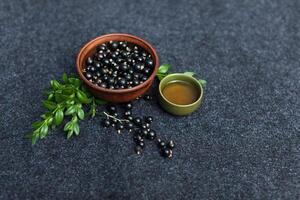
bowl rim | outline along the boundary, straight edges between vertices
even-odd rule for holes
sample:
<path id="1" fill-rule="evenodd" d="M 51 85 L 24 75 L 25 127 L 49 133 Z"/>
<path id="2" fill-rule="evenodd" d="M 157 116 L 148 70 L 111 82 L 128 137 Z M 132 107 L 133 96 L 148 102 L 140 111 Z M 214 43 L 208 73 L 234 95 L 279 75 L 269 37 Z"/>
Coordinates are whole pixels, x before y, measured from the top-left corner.
<path id="1" fill-rule="evenodd" d="M 158 70 L 159 64 L 159 58 L 157 53 L 155 49 L 150 43 L 143 39 L 139 37 L 130 34 L 122 33 L 109 33 L 111 34 L 107 34 L 99 36 L 93 39 L 88 42 L 82 47 L 77 55 L 76 62 L 76 66 L 77 72 L 82 81 L 90 87 L 98 91 L 113 93 L 118 94 L 122 93 L 126 93 L 136 91 L 144 87 L 148 84 L 152 82 L 152 81 L 155 77 Z M 155 61 L 154 69 L 148 79 L 144 82 L 143 83 L 131 88 L 123 89 L 113 89 L 115 90 L 100 87 L 94 84 L 87 80 L 83 74 L 83 73 L 79 66 L 80 66 L 80 60 L 82 55 L 84 51 L 96 41 L 100 39 L 112 37 L 113 36 L 120 36 L 137 40 L 141 42 L 147 46 L 150 50 L 149 54 L 153 54 L 153 61 Z"/>
<path id="2" fill-rule="evenodd" d="M 183 108 L 190 107 L 194 107 L 192 106 L 196 105 L 202 100 L 204 91 L 202 86 L 195 77 L 182 73 L 173 73 L 168 75 L 161 80 L 159 84 L 159 93 L 160 95 L 167 103 L 172 105 L 173 106 Z M 176 76 L 183 77 L 183 76 L 191 79 L 195 82 L 197 83 L 197 84 L 200 88 L 201 92 L 197 100 L 190 104 L 176 104 L 170 101 L 163 95 L 162 90 L 162 86 L 163 82 L 166 82 L 166 77 Z M 179 79 L 169 81 L 166 83 L 173 81 L 177 81 L 175 80 L 181 81 L 180 77 Z"/>

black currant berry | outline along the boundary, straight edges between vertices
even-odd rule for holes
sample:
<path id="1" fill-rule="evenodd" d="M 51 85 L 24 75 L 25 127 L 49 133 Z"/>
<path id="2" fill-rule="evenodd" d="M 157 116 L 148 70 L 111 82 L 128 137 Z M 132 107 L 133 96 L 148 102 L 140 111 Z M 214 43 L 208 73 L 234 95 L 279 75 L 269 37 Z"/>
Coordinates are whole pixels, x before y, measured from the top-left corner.
<path id="1" fill-rule="evenodd" d="M 116 125 L 116 129 L 119 130 L 123 130 L 124 129 L 124 125 L 122 123 L 118 122 Z"/>
<path id="2" fill-rule="evenodd" d="M 137 117 L 133 119 L 133 121 L 137 126 L 138 124 L 138 126 L 142 124 L 142 119 L 139 117 Z"/>
<path id="3" fill-rule="evenodd" d="M 133 140 L 137 143 L 142 141 L 143 143 L 144 140 L 142 136 L 140 135 L 134 135 L 133 138 Z"/>
<path id="4" fill-rule="evenodd" d="M 156 132 L 154 130 L 150 130 L 147 135 L 147 139 L 152 140 L 154 140 L 156 137 Z"/>
<path id="5" fill-rule="evenodd" d="M 144 98 L 144 100 L 152 100 L 152 97 L 149 95 L 145 95 Z"/>
<path id="6" fill-rule="evenodd" d="M 137 145 L 136 144 L 134 151 L 135 149 L 136 154 L 140 155 L 142 153 L 143 149 L 141 146 Z"/>
<path id="7" fill-rule="evenodd" d="M 158 146 L 161 150 L 162 149 L 166 148 L 166 143 L 164 141 L 160 140 L 159 142 L 158 140 Z"/>
<path id="8" fill-rule="evenodd" d="M 131 116 L 132 114 L 133 113 L 129 110 L 125 112 L 124 115 L 125 116 Z"/>
<path id="9" fill-rule="evenodd" d="M 172 156 L 172 150 L 168 149 L 162 149 L 161 151 L 161 155 L 166 158 L 171 158 Z"/>
<path id="10" fill-rule="evenodd" d="M 130 102 L 126 104 L 125 107 L 126 110 L 131 110 L 133 106 L 132 103 L 131 104 Z"/>
<path id="11" fill-rule="evenodd" d="M 133 121 L 134 118 L 131 116 L 125 116 L 124 118 L 130 121 Z"/>
<path id="12" fill-rule="evenodd" d="M 111 124 L 109 119 L 105 119 L 102 121 L 102 125 L 105 127 L 109 127 Z"/>
<path id="13" fill-rule="evenodd" d="M 127 122 L 126 125 L 126 129 L 129 130 L 134 128 L 134 124 L 131 122 Z"/>
<path id="14" fill-rule="evenodd" d="M 116 113 L 117 110 L 116 106 L 112 105 L 108 105 L 107 108 L 107 110 L 111 113 Z"/>
<path id="15" fill-rule="evenodd" d="M 170 140 L 167 145 L 167 146 L 171 149 L 175 148 L 175 144 L 174 141 Z"/>
<path id="16" fill-rule="evenodd" d="M 151 116 L 147 116 L 147 118 L 146 116 L 144 120 L 146 121 L 144 122 L 151 123 L 153 122 L 153 117 Z"/>

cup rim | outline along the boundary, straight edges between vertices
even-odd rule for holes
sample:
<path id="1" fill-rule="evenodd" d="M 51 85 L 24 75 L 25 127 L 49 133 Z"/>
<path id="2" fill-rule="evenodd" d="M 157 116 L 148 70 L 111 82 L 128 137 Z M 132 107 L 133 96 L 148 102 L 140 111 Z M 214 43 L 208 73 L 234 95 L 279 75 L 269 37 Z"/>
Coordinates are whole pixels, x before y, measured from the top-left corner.
<path id="1" fill-rule="evenodd" d="M 195 77 L 182 73 L 173 73 L 168 75 L 161 80 L 159 84 L 159 92 L 161 97 L 168 103 L 174 106 L 184 108 L 193 106 L 197 104 L 202 99 L 204 91 L 202 86 Z M 172 76 L 177 76 L 175 75 L 180 75 L 181 77 L 183 76 L 191 79 L 195 82 L 196 82 L 198 86 L 199 86 L 201 91 L 199 97 L 198 96 L 197 100 L 190 104 L 186 104 L 182 105 L 180 104 L 176 104 L 170 101 L 163 95 L 162 90 L 162 85 L 165 79 L 166 78 Z M 179 81 L 181 80 L 179 79 L 178 79 Z M 173 79 L 172 81 L 174 81 Z M 170 80 L 169 82 L 171 82 Z"/>
<path id="2" fill-rule="evenodd" d="M 158 70 L 159 64 L 159 58 L 157 53 L 155 49 L 150 43 L 143 39 L 139 37 L 130 34 L 122 33 L 109 33 L 111 34 L 107 34 L 99 36 L 89 41 L 82 47 L 77 55 L 76 64 L 77 73 L 78 73 L 81 80 L 90 87 L 98 91 L 104 92 L 115 93 L 115 94 L 126 93 L 136 91 L 144 87 L 152 81 L 155 77 Z M 83 73 L 80 66 L 80 60 L 83 53 L 87 48 L 95 43 L 99 39 L 112 37 L 113 36 L 121 36 L 134 39 L 139 41 L 143 43 L 150 49 L 150 52 L 148 52 L 153 54 L 153 59 L 155 62 L 154 68 L 151 75 L 149 77 L 145 82 L 134 87 L 126 89 L 119 89 L 111 90 L 113 89 L 102 88 L 94 84 L 87 80 L 83 74 Z"/>

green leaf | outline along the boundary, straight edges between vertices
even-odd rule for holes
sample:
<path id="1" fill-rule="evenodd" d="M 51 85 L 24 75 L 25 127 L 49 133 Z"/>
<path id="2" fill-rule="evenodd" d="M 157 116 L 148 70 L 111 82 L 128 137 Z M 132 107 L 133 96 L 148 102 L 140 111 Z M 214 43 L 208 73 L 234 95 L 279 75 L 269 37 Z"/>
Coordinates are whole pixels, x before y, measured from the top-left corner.
<path id="1" fill-rule="evenodd" d="M 63 83 L 68 83 L 68 78 L 66 73 L 63 73 L 62 78 L 62 80 L 65 82 Z"/>
<path id="2" fill-rule="evenodd" d="M 80 87 L 81 83 L 80 79 L 76 78 L 69 78 L 68 80 L 70 84 L 74 85 L 76 87 Z"/>
<path id="3" fill-rule="evenodd" d="M 55 90 L 59 89 L 60 87 L 60 83 L 56 80 L 51 80 L 50 84 L 51 82 L 51 87 Z"/>
<path id="4" fill-rule="evenodd" d="M 40 117 L 44 119 L 47 119 L 48 116 L 47 113 L 46 114 L 42 114 Z"/>
<path id="5" fill-rule="evenodd" d="M 91 105 L 91 107 L 88 113 L 88 115 L 92 115 L 90 116 L 95 117 L 96 113 L 96 109 L 95 105 Z"/>
<path id="6" fill-rule="evenodd" d="M 77 115 L 73 115 L 72 120 L 71 120 L 74 125 L 75 122 L 76 124 L 78 120 Z"/>
<path id="7" fill-rule="evenodd" d="M 67 135 L 67 139 L 70 139 L 73 134 L 73 130 L 69 130 Z"/>
<path id="8" fill-rule="evenodd" d="M 79 89 L 76 93 L 76 95 L 78 99 L 81 103 L 89 103 L 90 102 L 86 94 L 80 90 Z"/>
<path id="9" fill-rule="evenodd" d="M 74 88 L 72 87 L 65 87 L 62 91 L 63 94 L 66 95 L 72 95 L 74 92 Z"/>
<path id="10" fill-rule="evenodd" d="M 48 126 L 47 125 L 43 125 L 40 131 L 40 138 L 43 138 L 47 135 L 48 131 Z"/>
<path id="11" fill-rule="evenodd" d="M 40 128 L 41 125 L 42 127 L 43 121 L 37 121 L 33 123 L 32 126 L 32 127 L 36 129 Z"/>
<path id="12" fill-rule="evenodd" d="M 77 106 L 75 105 L 70 106 L 67 110 L 66 109 L 65 115 L 70 115 L 76 112 Z"/>
<path id="13" fill-rule="evenodd" d="M 67 122 L 69 123 L 66 123 L 64 127 L 64 131 L 68 131 L 68 130 L 72 129 L 72 122 Z"/>
<path id="14" fill-rule="evenodd" d="M 77 110 L 77 114 L 80 119 L 83 120 L 85 116 L 84 112 L 82 108 L 78 108 Z"/>
<path id="15" fill-rule="evenodd" d="M 56 103 L 53 102 L 48 100 L 44 100 L 46 101 L 43 101 L 43 106 L 49 110 L 53 110 L 57 107 Z"/>
<path id="16" fill-rule="evenodd" d="M 69 100 L 65 102 L 67 103 L 65 104 L 72 105 L 76 102 L 73 100 Z"/>
<path id="17" fill-rule="evenodd" d="M 47 125 L 49 126 L 53 121 L 53 117 L 49 117 L 46 121 Z"/>
<path id="18" fill-rule="evenodd" d="M 165 74 L 167 73 L 170 68 L 170 65 L 166 64 L 164 64 L 160 66 L 158 70 L 158 73 Z"/>
<path id="19" fill-rule="evenodd" d="M 102 105 L 107 104 L 107 101 L 99 99 L 95 99 L 95 103 L 99 105 Z"/>
<path id="20" fill-rule="evenodd" d="M 52 100 L 54 96 L 53 92 L 52 94 L 51 92 L 48 96 L 47 100 Z"/>
<path id="21" fill-rule="evenodd" d="M 33 134 L 31 138 L 32 145 L 35 145 L 37 141 L 38 137 L 38 136 Z"/>
<path id="22" fill-rule="evenodd" d="M 157 74 L 157 78 L 161 81 L 166 75 L 162 74 Z"/>
<path id="23" fill-rule="evenodd" d="M 69 99 L 69 96 L 56 92 L 55 95 L 55 101 L 57 102 L 61 102 L 65 101 Z"/>
<path id="24" fill-rule="evenodd" d="M 193 72 L 184 72 L 184 74 L 190 76 L 194 76 L 196 74 Z"/>
<path id="25" fill-rule="evenodd" d="M 96 116 L 96 109 L 95 107 L 92 109 L 91 116 L 94 117 Z"/>
<path id="26" fill-rule="evenodd" d="M 74 124 L 74 125 L 73 129 L 76 135 L 79 135 L 80 129 L 78 123 Z"/>
<path id="27" fill-rule="evenodd" d="M 202 79 L 200 79 L 198 80 L 200 84 L 204 87 L 206 87 L 207 81 Z"/>
<path id="28" fill-rule="evenodd" d="M 57 125 L 61 124 L 62 120 L 63 122 L 64 114 L 62 109 L 60 109 L 56 111 L 55 116 L 55 124 Z"/>

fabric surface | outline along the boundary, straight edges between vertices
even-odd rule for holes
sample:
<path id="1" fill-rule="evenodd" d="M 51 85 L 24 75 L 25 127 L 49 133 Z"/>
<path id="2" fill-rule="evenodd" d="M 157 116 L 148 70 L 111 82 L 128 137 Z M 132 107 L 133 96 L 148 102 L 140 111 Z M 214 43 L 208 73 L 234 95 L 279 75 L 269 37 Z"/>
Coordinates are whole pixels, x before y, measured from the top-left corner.
<path id="1" fill-rule="evenodd" d="M 197 0 L 183 1 L 153 1 L 149 0 L 137 1 L 90 1 L 74 1 L 0 0 L 0 7 L 0 112 L 0 199 L 270 199 L 300 199 L 300 4 L 298 0 L 282 1 L 255 0 L 237 1 L 232 0 L 224 1 Z M 100 124 L 101 116 L 80 123 L 81 135 L 68 141 L 61 128 L 51 132 L 46 139 L 40 141 L 34 146 L 23 136 L 31 131 L 31 123 L 39 119 L 39 115 L 45 112 L 40 103 L 45 97 L 44 92 L 52 78 L 60 78 L 63 72 L 75 73 L 75 59 L 79 50 L 87 41 L 100 35 L 114 32 L 131 33 L 147 40 L 156 48 L 162 63 L 169 63 L 172 67 L 172 72 L 192 71 L 208 82 L 205 92 L 203 105 L 197 112 L 185 117 L 175 117 L 163 111 L 157 103 L 156 98 L 151 102 L 139 101 L 134 103 L 134 114 L 139 115 L 154 115 L 154 126 L 161 138 L 172 139 L 177 143 L 172 160 L 163 159 L 154 144 L 147 142 L 145 151 L 141 156 L 134 154 L 131 136 L 127 134 L 119 135 L 112 129 L 103 129 Z M 157 81 L 149 93 L 157 96 Z"/>

